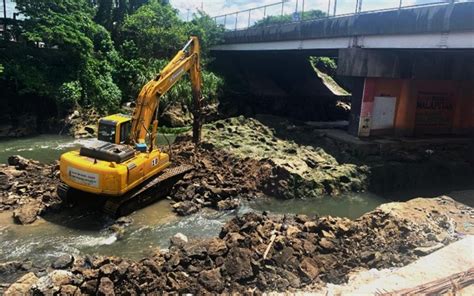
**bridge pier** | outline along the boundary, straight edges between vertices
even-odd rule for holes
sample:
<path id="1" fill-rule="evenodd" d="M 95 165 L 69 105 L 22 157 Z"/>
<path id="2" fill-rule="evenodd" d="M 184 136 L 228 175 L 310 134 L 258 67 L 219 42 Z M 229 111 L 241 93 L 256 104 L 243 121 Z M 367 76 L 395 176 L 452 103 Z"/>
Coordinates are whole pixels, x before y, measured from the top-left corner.
<path id="1" fill-rule="evenodd" d="M 462 135 L 474 133 L 474 83 L 474 56 L 472 52 L 459 50 L 451 52 L 419 51 L 370 50 L 360 49 L 344 49 L 339 52 L 338 74 L 344 76 L 352 77 L 355 81 L 355 86 L 353 90 L 352 106 L 349 131 L 353 134 L 362 137 L 374 135 L 418 136 L 433 135 Z"/>

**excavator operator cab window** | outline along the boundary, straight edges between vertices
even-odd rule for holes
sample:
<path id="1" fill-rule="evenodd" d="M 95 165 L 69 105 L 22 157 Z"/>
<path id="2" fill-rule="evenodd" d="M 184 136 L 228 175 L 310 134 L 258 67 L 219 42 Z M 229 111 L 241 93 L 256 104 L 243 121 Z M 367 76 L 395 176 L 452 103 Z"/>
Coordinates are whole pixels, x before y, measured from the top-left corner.
<path id="1" fill-rule="evenodd" d="M 102 119 L 99 123 L 98 136 L 98 140 L 106 141 L 107 142 L 111 143 L 115 143 L 116 130 L 116 126 L 115 122 L 106 121 Z"/>
<path id="2" fill-rule="evenodd" d="M 131 128 L 131 121 L 126 121 L 128 122 L 123 122 L 120 126 L 120 144 L 127 144 L 129 141 L 129 136 Z"/>

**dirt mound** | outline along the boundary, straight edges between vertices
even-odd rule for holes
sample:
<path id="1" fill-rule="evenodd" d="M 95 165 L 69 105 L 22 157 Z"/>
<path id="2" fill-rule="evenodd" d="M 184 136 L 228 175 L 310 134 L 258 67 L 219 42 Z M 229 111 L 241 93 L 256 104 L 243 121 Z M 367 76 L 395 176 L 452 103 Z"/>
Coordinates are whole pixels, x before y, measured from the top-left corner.
<path id="1" fill-rule="evenodd" d="M 206 240 L 173 239 L 169 250 L 159 252 L 138 262 L 114 257 L 76 257 L 72 266 L 61 270 L 54 270 L 40 277 L 30 290 L 47 294 L 60 291 L 79 291 L 86 293 L 146 294 L 159 292 L 198 293 L 285 291 L 306 290 L 325 283 L 343 283 L 351 271 L 362 268 L 383 268 L 406 265 L 417 258 L 457 239 L 457 232 L 461 230 L 452 218 L 456 216 L 464 221 L 473 222 L 473 210 L 446 197 L 430 199 L 417 199 L 405 204 L 394 203 L 382 206 L 354 221 L 342 218 L 297 216 L 293 217 L 251 213 L 232 219 L 223 227 L 219 237 Z M 435 206 L 439 211 L 433 211 Z"/>
<path id="2" fill-rule="evenodd" d="M 194 167 L 193 171 L 185 175 L 183 179 L 177 182 L 170 194 L 171 199 L 176 202 L 173 206 L 176 212 L 181 215 L 188 215 L 196 212 L 203 207 L 210 207 L 219 210 L 226 210 L 233 209 L 239 206 L 241 199 L 251 199 L 261 194 L 259 189 L 269 178 L 271 171 L 271 165 L 266 161 L 261 161 L 249 158 L 245 159 L 240 159 L 227 152 L 217 149 L 211 144 L 203 144 L 199 149 L 195 149 L 189 138 L 185 137 L 181 137 L 176 142 L 171 153 L 172 161 L 177 165 L 192 163 Z"/>
<path id="3" fill-rule="evenodd" d="M 366 190 L 368 167 L 349 164 L 339 164 L 336 159 L 321 148 L 299 145 L 291 141 L 285 141 L 276 137 L 276 132 L 255 119 L 242 117 L 224 119 L 208 125 L 203 130 L 203 141 L 213 144 L 216 148 L 224 150 L 241 159 L 249 158 L 267 161 L 273 165 L 273 181 L 268 183 L 264 188 L 269 195 L 277 196 L 286 198 L 319 197 L 323 195 L 337 195 L 343 192 L 351 191 L 355 192 Z"/>
<path id="4" fill-rule="evenodd" d="M 23 224 L 28 224 L 34 222 L 39 215 L 49 208 L 53 208 L 59 206 L 61 201 L 56 194 L 56 187 L 59 181 L 59 164 L 48 165 L 42 164 L 36 161 L 26 159 L 20 156 L 11 156 L 8 160 L 8 165 L 0 165 L 0 211 L 14 210 L 14 217 L 16 222 Z"/>

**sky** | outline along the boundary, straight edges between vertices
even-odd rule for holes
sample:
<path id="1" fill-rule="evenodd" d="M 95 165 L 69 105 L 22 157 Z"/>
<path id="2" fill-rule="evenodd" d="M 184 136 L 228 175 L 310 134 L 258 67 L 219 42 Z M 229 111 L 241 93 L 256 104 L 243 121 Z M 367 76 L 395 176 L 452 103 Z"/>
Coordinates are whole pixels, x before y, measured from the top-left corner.
<path id="1" fill-rule="evenodd" d="M 192 17 L 193 13 L 202 8 L 208 14 L 213 17 L 275 3 L 282 2 L 278 0 L 184 0 L 170 0 L 171 4 L 180 11 L 181 18 L 185 20 Z M 304 1 L 305 5 L 305 10 L 319 9 L 325 12 L 329 11 L 333 13 L 334 0 L 288 0 L 284 6 L 284 13 L 289 14 L 294 12 L 296 7 L 297 2 L 300 11 Z M 391 8 L 398 7 L 400 0 L 363 0 L 362 10 L 369 10 Z M 337 14 L 351 13 L 355 11 L 356 0 L 337 0 Z M 439 2 L 443 0 L 402 0 L 404 6 L 417 4 Z M 263 18 L 264 13 L 263 9 L 252 10 L 250 17 L 250 22 L 252 23 L 257 20 Z M 240 14 L 237 20 L 238 27 L 244 27 L 248 24 L 249 18 L 248 12 Z M 281 4 L 267 8 L 266 15 L 273 15 L 281 13 Z M 229 28 L 235 26 L 236 21 L 235 16 L 228 16 L 226 20 L 226 24 Z M 224 22 L 223 16 L 219 21 Z"/>

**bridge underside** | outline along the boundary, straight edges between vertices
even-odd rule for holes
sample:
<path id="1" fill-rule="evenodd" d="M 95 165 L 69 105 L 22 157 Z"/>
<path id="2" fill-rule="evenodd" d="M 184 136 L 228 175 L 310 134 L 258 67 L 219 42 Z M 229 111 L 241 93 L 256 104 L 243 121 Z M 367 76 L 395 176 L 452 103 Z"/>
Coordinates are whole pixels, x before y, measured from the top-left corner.
<path id="1" fill-rule="evenodd" d="M 439 134 L 473 134 L 474 127 L 474 52 L 470 50 L 383 50 L 352 48 L 353 49 L 327 50 L 250 52 L 224 51 L 215 52 L 215 68 L 225 76 L 231 91 L 226 96 L 233 101 L 233 106 L 239 106 L 242 114 L 248 109 L 256 113 L 269 113 L 304 120 L 330 120 L 343 119 L 345 114 L 335 107 L 337 100 L 348 99 L 334 95 L 318 78 L 308 61 L 310 56 L 327 56 L 335 58 L 338 64 L 337 81 L 351 92 L 350 129 L 353 134 L 361 136 L 385 135 L 421 136 Z"/>

